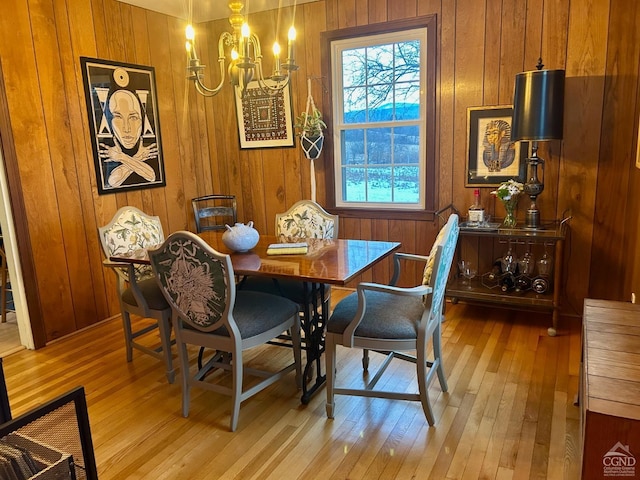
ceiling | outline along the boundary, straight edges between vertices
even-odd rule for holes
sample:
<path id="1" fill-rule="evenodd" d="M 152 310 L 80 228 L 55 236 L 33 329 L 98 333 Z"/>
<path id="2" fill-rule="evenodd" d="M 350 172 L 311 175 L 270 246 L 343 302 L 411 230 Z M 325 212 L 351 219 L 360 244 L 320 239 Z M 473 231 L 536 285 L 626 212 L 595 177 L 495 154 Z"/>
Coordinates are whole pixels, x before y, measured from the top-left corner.
<path id="1" fill-rule="evenodd" d="M 118 1 L 139 7 L 176 17 L 185 19 L 189 19 L 189 8 L 191 3 L 193 8 L 193 15 L 190 22 L 196 23 L 218 19 L 227 18 L 231 12 L 228 6 L 229 1 L 223 0 L 118 0 Z M 244 14 L 267 10 L 272 10 L 297 4 L 313 2 L 319 0 L 245 0 L 245 5 Z"/>

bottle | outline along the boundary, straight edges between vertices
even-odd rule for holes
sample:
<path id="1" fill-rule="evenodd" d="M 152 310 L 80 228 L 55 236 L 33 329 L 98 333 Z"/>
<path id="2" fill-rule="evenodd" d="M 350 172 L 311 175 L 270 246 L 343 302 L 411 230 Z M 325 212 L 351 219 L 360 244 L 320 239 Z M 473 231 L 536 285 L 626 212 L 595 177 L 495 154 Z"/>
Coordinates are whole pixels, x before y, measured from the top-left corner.
<path id="1" fill-rule="evenodd" d="M 493 264 L 492 269 L 489 271 L 488 275 L 488 279 L 493 281 L 498 279 L 502 273 L 502 269 L 501 266 L 502 262 L 501 259 L 497 259 Z"/>
<path id="2" fill-rule="evenodd" d="M 515 291 L 518 292 L 524 292 L 530 289 L 531 287 L 531 279 L 526 275 L 521 275 L 515 278 Z"/>
<path id="3" fill-rule="evenodd" d="M 483 223 L 485 218 L 484 213 L 484 209 L 480 202 L 480 193 L 479 189 L 474 189 L 474 204 L 469 207 L 468 212 L 468 223 L 472 225 L 479 225 Z"/>
<path id="4" fill-rule="evenodd" d="M 500 287 L 503 292 L 507 292 L 515 288 L 515 277 L 512 273 L 508 272 L 501 277 L 500 282 Z"/>
<path id="5" fill-rule="evenodd" d="M 549 281 L 547 277 L 542 275 L 535 278 L 532 283 L 532 288 L 536 293 L 541 294 L 546 293 L 549 288 Z"/>

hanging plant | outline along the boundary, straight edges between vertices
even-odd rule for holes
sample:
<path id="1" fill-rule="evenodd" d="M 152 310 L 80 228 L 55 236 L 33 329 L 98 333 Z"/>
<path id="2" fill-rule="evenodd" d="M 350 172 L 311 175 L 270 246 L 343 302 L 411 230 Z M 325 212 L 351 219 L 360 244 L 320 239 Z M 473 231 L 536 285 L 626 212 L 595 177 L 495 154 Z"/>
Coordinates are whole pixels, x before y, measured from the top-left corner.
<path id="1" fill-rule="evenodd" d="M 307 159 L 313 160 L 318 158 L 322 150 L 324 138 L 323 131 L 327 126 L 322 118 L 322 114 L 315 105 L 310 89 L 309 84 L 309 93 L 307 101 L 307 107 L 306 111 L 300 113 L 296 118 L 294 127 L 298 129 L 298 134 L 300 138 L 302 148 Z"/>

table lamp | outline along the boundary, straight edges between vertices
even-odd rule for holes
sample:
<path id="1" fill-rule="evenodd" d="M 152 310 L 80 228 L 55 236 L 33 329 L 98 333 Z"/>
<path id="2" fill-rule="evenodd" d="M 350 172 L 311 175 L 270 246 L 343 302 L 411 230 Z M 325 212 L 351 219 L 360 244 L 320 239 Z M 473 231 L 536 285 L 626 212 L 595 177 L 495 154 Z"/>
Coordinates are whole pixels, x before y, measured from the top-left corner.
<path id="1" fill-rule="evenodd" d="M 524 185 L 524 193 L 530 197 L 531 203 L 525 217 L 525 228 L 535 229 L 540 228 L 540 214 L 536 202 L 537 196 L 543 192 L 544 184 L 538 178 L 537 166 L 541 164 L 544 171 L 544 160 L 537 156 L 538 141 L 545 141 L 562 139 L 563 131 L 563 115 L 565 70 L 543 70 L 542 59 L 538 59 L 537 70 L 523 72 L 516 75 L 513 108 L 513 119 L 511 133 L 511 141 L 532 141 L 531 156 L 527 158 L 527 179 Z"/>

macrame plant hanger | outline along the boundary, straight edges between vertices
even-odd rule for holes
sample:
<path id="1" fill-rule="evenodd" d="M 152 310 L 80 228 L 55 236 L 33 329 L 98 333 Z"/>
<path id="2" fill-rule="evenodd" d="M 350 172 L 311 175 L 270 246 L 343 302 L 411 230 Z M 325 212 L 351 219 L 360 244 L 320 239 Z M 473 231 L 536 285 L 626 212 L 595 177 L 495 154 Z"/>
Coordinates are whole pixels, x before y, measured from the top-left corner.
<path id="1" fill-rule="evenodd" d="M 314 163 L 314 159 L 318 157 L 322 149 L 324 138 L 322 130 L 321 128 L 319 137 L 311 138 L 307 137 L 305 132 L 309 117 L 316 109 L 315 103 L 311 91 L 311 78 L 307 79 L 308 94 L 306 106 L 306 114 L 304 123 L 302 137 L 307 140 L 305 142 L 301 140 L 301 145 L 306 158 L 310 160 L 311 193 L 311 200 L 315 202 L 316 200 L 316 184 Z"/>

